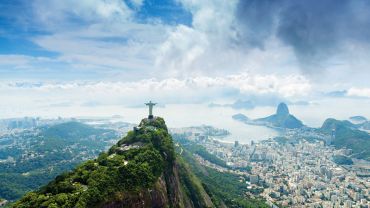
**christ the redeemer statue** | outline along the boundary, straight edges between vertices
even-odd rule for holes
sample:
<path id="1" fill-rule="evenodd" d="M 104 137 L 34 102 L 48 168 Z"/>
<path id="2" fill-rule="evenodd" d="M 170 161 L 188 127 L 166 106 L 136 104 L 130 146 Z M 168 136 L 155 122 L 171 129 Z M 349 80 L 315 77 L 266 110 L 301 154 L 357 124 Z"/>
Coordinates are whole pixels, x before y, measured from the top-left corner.
<path id="1" fill-rule="evenodd" d="M 157 104 L 158 103 L 152 103 L 152 101 L 148 102 L 150 103 L 145 103 L 145 105 L 149 106 L 149 112 L 148 119 L 153 119 L 154 118 L 153 115 L 153 106 Z"/>

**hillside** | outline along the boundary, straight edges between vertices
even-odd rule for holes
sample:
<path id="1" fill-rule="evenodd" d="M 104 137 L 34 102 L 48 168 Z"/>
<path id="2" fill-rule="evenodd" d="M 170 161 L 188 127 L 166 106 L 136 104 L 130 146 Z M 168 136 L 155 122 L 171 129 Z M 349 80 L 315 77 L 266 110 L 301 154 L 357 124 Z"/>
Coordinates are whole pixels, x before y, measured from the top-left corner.
<path id="1" fill-rule="evenodd" d="M 72 141 L 76 139 L 82 138 L 86 138 L 92 135 L 99 135 L 107 132 L 107 130 L 102 129 L 94 128 L 88 125 L 78 122 L 65 122 L 67 123 L 63 123 L 56 125 L 50 127 L 45 129 L 44 134 L 47 137 L 52 137 L 54 138 Z"/>
<path id="2" fill-rule="evenodd" d="M 367 121 L 360 126 L 365 130 L 370 130 L 370 121 Z"/>
<path id="3" fill-rule="evenodd" d="M 161 118 L 156 118 L 153 122 L 144 118 L 136 130 L 130 132 L 115 145 L 110 148 L 108 152 L 100 154 L 97 159 L 87 161 L 80 165 L 72 171 L 58 176 L 47 185 L 36 191 L 27 194 L 13 205 L 13 207 L 123 207 L 214 207 L 213 203 L 197 177 L 192 174 L 188 166 L 181 160 L 176 157 L 171 136 L 168 133 L 164 120 Z"/>
<path id="4" fill-rule="evenodd" d="M 0 136 L 0 144 L 2 148 L 0 148 L 0 198 L 4 198 L 8 200 L 14 200 L 18 199 L 27 192 L 38 188 L 54 178 L 62 172 L 70 170 L 83 161 L 94 158 L 101 152 L 105 150 L 117 141 L 117 132 L 111 130 L 95 128 L 91 126 L 76 122 L 67 122 L 59 124 L 48 126 L 39 127 L 34 129 L 20 131 L 7 135 L 7 134 Z"/>
<path id="5" fill-rule="evenodd" d="M 353 150 L 353 157 L 361 159 L 365 159 L 370 160 L 370 152 L 368 151 L 370 148 L 370 134 L 366 132 L 356 129 L 355 125 L 348 121 L 341 121 L 330 118 L 325 121 L 320 129 L 323 133 L 330 134 L 334 131 L 335 138 L 331 143 L 338 148 L 347 148 Z"/>

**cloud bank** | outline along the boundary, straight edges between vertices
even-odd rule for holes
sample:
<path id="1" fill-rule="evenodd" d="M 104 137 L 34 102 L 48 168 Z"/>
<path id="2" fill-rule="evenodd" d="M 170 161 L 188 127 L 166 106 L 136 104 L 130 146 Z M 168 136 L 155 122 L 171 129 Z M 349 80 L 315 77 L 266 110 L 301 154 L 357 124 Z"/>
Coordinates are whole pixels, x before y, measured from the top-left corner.
<path id="1" fill-rule="evenodd" d="M 271 97 L 285 99 L 298 99 L 306 95 L 311 93 L 311 86 L 308 80 L 300 76 L 286 76 L 238 74 L 225 77 L 195 77 L 184 79 L 171 78 L 160 80 L 152 79 L 148 79 L 132 82 L 72 82 L 68 83 L 20 82 L 5 82 L 0 85 L 1 98 L 10 102 L 17 96 L 17 102 L 21 99 L 24 102 L 32 102 L 37 105 L 43 105 L 50 104 L 54 106 L 63 103 L 73 103 L 77 105 L 84 105 L 87 103 L 94 103 L 94 105 L 118 105 L 124 102 L 127 105 L 133 105 L 149 100 L 147 99 L 159 100 L 163 103 L 171 104 L 188 103 L 198 103 L 209 102 L 215 100 L 222 100 L 226 98 L 235 99 L 242 97 L 262 97 L 266 98 Z"/>
<path id="2" fill-rule="evenodd" d="M 122 103 L 130 104 L 151 98 L 171 103 L 180 102 L 211 102 L 215 99 L 242 99 L 249 96 L 254 98 L 292 100 L 309 100 L 318 94 L 323 97 L 330 97 L 327 92 L 338 91 L 344 92 L 340 97 L 369 97 L 370 61 L 370 3 L 365 0 L 352 1 L 348 0 L 299 0 L 295 1 L 283 0 L 173 0 L 156 1 L 150 0 L 95 0 L 67 1 L 52 0 L 48 1 L 36 0 L 2 4 L 4 12 L 0 13 L 0 19 L 7 23 L 7 27 L 0 29 L 0 33 L 6 40 L 0 56 L 0 73 L 2 98 L 6 100 L 33 100 L 34 104 L 47 103 L 54 105 L 73 103 L 79 105 L 95 103 L 93 105 Z M 7 95 L 12 93 L 20 97 L 16 99 Z M 26 42 L 27 50 L 21 47 Z M 19 11 L 27 11 L 19 16 Z M 14 49 L 6 51 L 6 47 Z"/>

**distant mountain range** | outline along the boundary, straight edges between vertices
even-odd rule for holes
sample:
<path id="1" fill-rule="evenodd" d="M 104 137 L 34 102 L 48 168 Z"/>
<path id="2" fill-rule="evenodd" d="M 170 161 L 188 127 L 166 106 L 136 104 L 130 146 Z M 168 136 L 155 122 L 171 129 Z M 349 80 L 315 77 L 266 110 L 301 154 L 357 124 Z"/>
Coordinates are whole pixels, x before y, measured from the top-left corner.
<path id="1" fill-rule="evenodd" d="M 303 127 L 303 123 L 294 116 L 289 113 L 289 111 L 288 106 L 284 103 L 280 103 L 277 108 L 277 109 L 276 113 L 270 116 L 264 118 L 254 119 L 250 119 L 246 116 L 242 114 L 237 114 L 232 117 L 236 120 L 238 120 L 248 124 L 255 125 L 261 125 L 278 128 L 287 128 L 291 129 Z"/>

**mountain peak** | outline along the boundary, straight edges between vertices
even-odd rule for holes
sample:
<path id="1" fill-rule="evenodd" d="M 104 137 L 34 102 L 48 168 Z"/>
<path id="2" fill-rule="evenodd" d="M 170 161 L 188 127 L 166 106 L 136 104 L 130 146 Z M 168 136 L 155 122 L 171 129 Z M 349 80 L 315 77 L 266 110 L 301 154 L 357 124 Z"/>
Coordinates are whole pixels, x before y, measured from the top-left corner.
<path id="1" fill-rule="evenodd" d="M 277 108 L 276 114 L 279 115 L 284 116 L 289 115 L 289 111 L 288 106 L 284 103 L 283 102 L 279 104 Z"/>
<path id="2" fill-rule="evenodd" d="M 289 111 L 288 106 L 284 103 L 280 103 L 277 108 L 276 114 L 271 115 L 267 117 L 251 120 L 247 117 L 241 114 L 234 115 L 233 118 L 240 121 L 251 124 L 262 125 L 273 126 L 271 127 L 288 128 L 292 129 L 295 128 L 299 128 L 303 126 L 303 123 L 295 117 L 289 113 Z"/>

